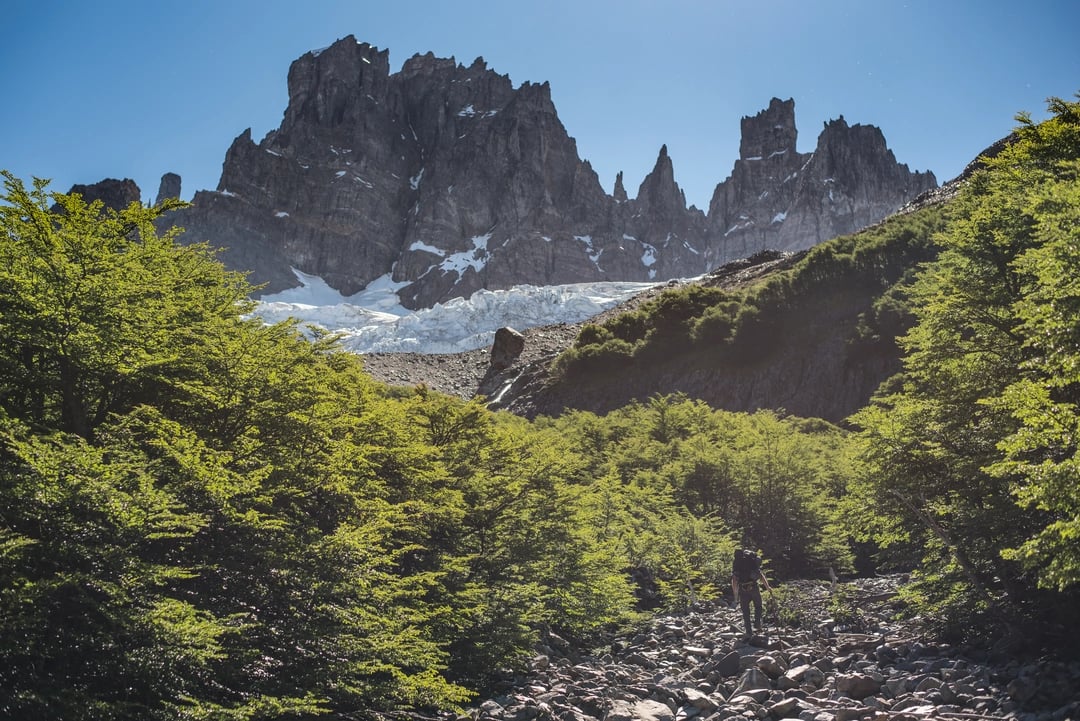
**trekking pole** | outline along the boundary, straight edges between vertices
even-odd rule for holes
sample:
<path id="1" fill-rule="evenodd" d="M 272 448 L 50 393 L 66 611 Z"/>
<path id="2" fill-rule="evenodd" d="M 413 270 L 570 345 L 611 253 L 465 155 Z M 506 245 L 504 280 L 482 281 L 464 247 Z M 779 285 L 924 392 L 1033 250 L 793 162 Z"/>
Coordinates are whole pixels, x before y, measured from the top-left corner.
<path id="1" fill-rule="evenodd" d="M 771 585 L 768 587 L 770 602 L 774 616 L 774 622 L 776 629 L 776 638 L 778 645 L 778 650 L 783 651 L 783 640 L 781 634 L 780 613 L 779 604 L 777 601 Z"/>

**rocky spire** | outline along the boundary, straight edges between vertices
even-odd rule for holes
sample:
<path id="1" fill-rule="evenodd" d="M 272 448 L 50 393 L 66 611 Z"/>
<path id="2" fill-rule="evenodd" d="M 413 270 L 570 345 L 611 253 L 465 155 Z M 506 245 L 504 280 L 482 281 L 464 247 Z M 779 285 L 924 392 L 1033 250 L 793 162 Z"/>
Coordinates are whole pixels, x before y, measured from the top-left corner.
<path id="1" fill-rule="evenodd" d="M 660 150 L 653 170 L 645 177 L 638 190 L 637 201 L 640 205 L 641 212 L 661 212 L 671 219 L 678 210 L 685 210 L 685 204 L 681 191 L 675 181 L 672 161 L 665 143 Z"/>
<path id="2" fill-rule="evenodd" d="M 613 194 L 615 201 L 621 203 L 626 202 L 628 198 L 623 182 L 623 172 L 619 171 L 616 176 Z"/>
<path id="3" fill-rule="evenodd" d="M 624 231 L 624 238 L 630 237 L 642 244 L 643 257 L 648 262 L 649 279 L 671 278 L 682 274 L 674 269 L 678 266 L 674 259 L 680 254 L 697 257 L 704 230 L 704 215 L 696 209 L 688 210 L 684 194 L 674 179 L 673 163 L 665 143 L 661 148 L 654 167 L 640 185 L 637 196 L 629 205 L 631 216 L 628 223 L 628 232 Z"/>
<path id="4" fill-rule="evenodd" d="M 784 153 L 794 153 L 796 149 L 797 131 L 795 126 L 794 109 L 794 99 L 783 101 L 775 97 L 770 100 L 769 107 L 752 117 L 746 116 L 741 119 L 740 158 L 745 160 L 775 156 Z"/>
<path id="5" fill-rule="evenodd" d="M 157 195 L 154 205 L 159 205 L 164 201 L 168 199 L 179 198 L 181 193 L 181 176 L 175 173 L 167 172 L 161 178 Z"/>

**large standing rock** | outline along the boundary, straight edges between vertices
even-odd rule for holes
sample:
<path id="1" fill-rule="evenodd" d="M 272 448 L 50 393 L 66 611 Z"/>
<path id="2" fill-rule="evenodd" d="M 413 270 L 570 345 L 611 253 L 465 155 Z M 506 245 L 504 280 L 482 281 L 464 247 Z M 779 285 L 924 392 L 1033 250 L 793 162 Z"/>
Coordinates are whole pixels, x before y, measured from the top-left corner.
<path id="1" fill-rule="evenodd" d="M 490 358 L 490 368 L 496 371 L 503 370 L 511 366 L 523 351 L 525 344 L 525 339 L 524 335 L 510 327 L 501 327 L 495 333 Z"/>

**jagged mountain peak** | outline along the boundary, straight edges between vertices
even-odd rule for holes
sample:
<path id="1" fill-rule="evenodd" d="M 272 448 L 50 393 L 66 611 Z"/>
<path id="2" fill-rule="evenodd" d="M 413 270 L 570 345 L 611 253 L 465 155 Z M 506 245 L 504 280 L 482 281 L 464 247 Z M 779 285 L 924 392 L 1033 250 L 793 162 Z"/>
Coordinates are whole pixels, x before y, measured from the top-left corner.
<path id="1" fill-rule="evenodd" d="M 843 117 L 825 122 L 813 153 L 798 153 L 793 100 L 772 99 L 768 108 L 755 115 L 742 117 L 740 155 L 730 176 L 715 188 L 708 215 L 708 233 L 723 240 L 716 264 L 749 256 L 765 248 L 789 251 L 805 249 L 825 239 L 852 232 L 880 220 L 922 192 L 938 185 L 932 173 L 911 173 L 905 165 L 900 165 L 887 147 L 881 130 L 871 125 L 849 125 Z"/>
<path id="2" fill-rule="evenodd" d="M 485 289 L 609 280 L 658 280 L 699 275 L 727 261 L 749 256 L 767 247 L 805 248 L 861 222 L 874 222 L 926 189 L 933 176 L 907 173 L 862 126 L 827 128 L 816 155 L 797 153 L 793 100 L 772 99 L 765 110 L 742 119 L 740 153 L 731 176 L 717 187 L 708 214 L 687 205 L 665 143 L 634 199 L 628 199 L 621 172 L 609 196 L 559 119 L 548 82 L 525 81 L 516 87 L 478 56 L 468 67 L 426 52 L 407 59 L 399 72 L 390 72 L 389 54 L 350 35 L 319 51 L 303 54 L 288 69 L 289 102 L 281 125 L 256 144 L 247 130 L 229 147 L 217 191 L 198 191 L 190 208 L 169 217 L 189 230 L 185 238 L 227 248 L 220 256 L 229 266 L 246 271 L 270 293 L 296 284 L 291 267 L 322 278 L 347 295 L 390 273 L 410 307 L 424 307 Z M 825 172 L 862 182 L 867 192 L 837 191 L 825 183 Z M 835 164 L 859 168 L 844 175 Z"/>
<path id="3" fill-rule="evenodd" d="M 675 184 L 674 175 L 673 162 L 668 153 L 667 145 L 663 144 L 660 149 L 652 171 L 646 176 L 641 185 L 642 189 L 652 183 Z"/>
<path id="4" fill-rule="evenodd" d="M 141 202 L 141 191 L 135 181 L 129 178 L 120 179 L 112 178 L 107 178 L 92 184 L 74 184 L 68 193 L 81 195 L 88 204 L 97 201 L 101 201 L 105 207 L 118 210 L 125 208 L 134 202 Z"/>
<path id="5" fill-rule="evenodd" d="M 767 108 L 752 116 L 744 116 L 741 121 L 740 159 L 747 160 L 769 158 L 785 153 L 796 153 L 797 132 L 795 124 L 794 99 L 783 101 L 773 96 Z"/>
<path id="6" fill-rule="evenodd" d="M 417 75 L 431 75 L 437 72 L 455 69 L 459 67 L 454 57 L 446 58 L 438 58 L 430 51 L 424 54 L 417 53 L 405 61 L 400 73 L 403 77 L 407 78 Z"/>
<path id="7" fill-rule="evenodd" d="M 686 208 L 685 197 L 675 180 L 673 162 L 668 153 L 667 145 L 663 144 L 660 149 L 654 168 L 645 178 L 639 187 L 637 198 L 640 212 L 662 216 L 664 222 L 673 223 L 678 213 L 684 213 Z"/>
<path id="8" fill-rule="evenodd" d="M 613 192 L 613 197 L 617 203 L 627 202 L 628 198 L 623 181 L 623 172 L 619 171 L 616 176 Z"/>

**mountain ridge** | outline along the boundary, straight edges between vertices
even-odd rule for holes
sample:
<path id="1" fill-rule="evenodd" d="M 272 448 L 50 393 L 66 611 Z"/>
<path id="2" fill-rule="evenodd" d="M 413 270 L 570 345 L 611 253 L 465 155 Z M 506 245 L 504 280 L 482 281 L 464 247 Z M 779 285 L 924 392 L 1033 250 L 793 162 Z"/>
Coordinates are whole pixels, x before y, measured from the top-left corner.
<path id="1" fill-rule="evenodd" d="M 724 263 L 770 248 L 796 251 L 877 220 L 938 183 L 931 172 L 913 173 L 895 160 L 879 129 L 838 120 L 826 123 L 815 152 L 795 153 L 794 101 L 773 99 L 766 111 L 742 119 L 743 147 L 731 176 L 718 184 L 708 213 L 687 204 L 665 144 L 632 199 L 620 173 L 609 196 L 559 119 L 548 83 L 525 82 L 516 88 L 478 57 L 469 67 L 429 53 L 408 58 L 398 73 L 390 73 L 388 53 L 349 36 L 294 61 L 288 73 L 289 101 L 281 125 L 256 143 L 248 129 L 238 136 L 227 152 L 218 189 L 197 191 L 191 207 L 172 214 L 169 223 L 187 228 L 183 239 L 224 248 L 220 258 L 232 269 L 246 270 L 267 294 L 297 285 L 291 267 L 322 278 L 347 296 L 386 273 L 407 284 L 400 293 L 408 308 L 425 307 L 484 288 L 500 289 L 519 284 L 552 285 L 603 280 L 657 281 L 703 274 Z"/>
<path id="2" fill-rule="evenodd" d="M 559 358 L 572 349 L 586 325 L 602 325 L 657 301 L 664 292 L 697 286 L 719 288 L 732 292 L 750 289 L 798 269 L 815 250 L 790 252 L 764 251 L 751 258 L 730 262 L 701 278 L 658 285 L 586 321 L 525 329 L 523 351 L 509 366 L 498 368 L 491 366 L 492 350 L 487 348 L 456 354 L 365 354 L 365 370 L 376 379 L 394 385 L 422 386 L 463 398 L 483 396 L 491 407 L 527 417 L 554 416 L 576 409 L 600 413 L 656 395 L 681 393 L 731 411 L 752 411 L 765 408 L 842 423 L 850 413 L 865 405 L 881 384 L 900 369 L 900 352 L 894 340 L 904 327 L 902 319 L 875 320 L 875 304 L 903 275 L 903 270 L 936 255 L 930 239 L 943 205 L 949 201 L 979 162 L 973 161 L 963 175 L 920 197 L 896 213 L 861 232 L 821 244 L 819 255 L 830 255 L 842 242 L 849 250 L 864 245 L 885 244 L 884 256 L 894 268 L 891 282 L 858 280 L 859 270 L 845 282 L 821 283 L 826 290 L 794 301 L 808 322 L 775 334 L 781 347 L 799 346 L 800 352 L 774 351 L 758 359 L 716 360 L 715 350 L 685 350 L 672 343 L 670 355 L 646 360 L 628 367 L 613 362 L 599 372 L 568 377 L 557 368 Z M 875 338 L 865 338 L 861 326 L 867 322 L 893 323 Z M 1004 145 L 1006 138 L 987 150 L 988 155 Z"/>

